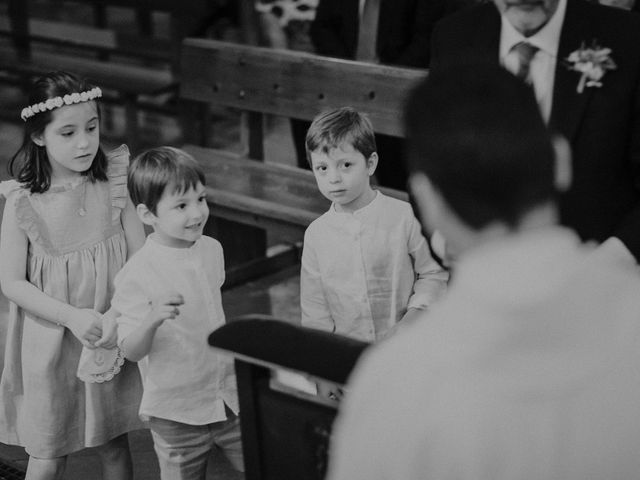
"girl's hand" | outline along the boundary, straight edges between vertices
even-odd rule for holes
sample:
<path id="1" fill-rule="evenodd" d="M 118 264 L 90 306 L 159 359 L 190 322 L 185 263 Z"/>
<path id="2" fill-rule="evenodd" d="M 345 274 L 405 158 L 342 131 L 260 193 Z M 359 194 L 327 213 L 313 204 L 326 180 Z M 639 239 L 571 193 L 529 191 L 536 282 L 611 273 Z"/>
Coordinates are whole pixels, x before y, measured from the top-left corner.
<path id="1" fill-rule="evenodd" d="M 96 347 L 101 347 L 107 349 L 114 348 L 117 344 L 117 315 L 107 312 L 101 316 L 101 322 L 102 336 L 95 344 Z"/>
<path id="2" fill-rule="evenodd" d="M 150 326 L 157 328 L 166 320 L 176 318 L 180 313 L 178 307 L 184 303 L 184 299 L 181 295 L 176 293 L 157 298 L 151 302 L 152 309 L 146 317 L 146 322 L 150 322 Z"/>
<path id="3" fill-rule="evenodd" d="M 66 322 L 65 325 L 84 346 L 91 349 L 95 348 L 95 343 L 102 337 L 101 316 L 98 312 L 91 309 L 76 309 Z"/>

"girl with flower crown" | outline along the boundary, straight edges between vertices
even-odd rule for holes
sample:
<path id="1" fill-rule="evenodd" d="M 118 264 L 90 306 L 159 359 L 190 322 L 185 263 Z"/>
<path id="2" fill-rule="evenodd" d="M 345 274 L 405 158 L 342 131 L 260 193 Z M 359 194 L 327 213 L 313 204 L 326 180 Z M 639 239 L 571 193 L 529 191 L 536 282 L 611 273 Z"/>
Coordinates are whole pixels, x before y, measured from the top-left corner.
<path id="1" fill-rule="evenodd" d="M 0 382 L 0 442 L 24 446 L 30 457 L 27 469 L 27 479 L 62 479 L 67 456 L 86 447 L 97 447 L 104 479 L 132 479 L 132 470 L 126 432 L 142 427 L 137 416 L 141 394 L 139 375 L 135 364 L 123 363 L 118 374 L 101 383 L 82 382 L 76 374 L 83 349 L 111 348 L 115 346 L 115 321 L 107 315 L 113 290 L 113 278 L 127 260 L 144 242 L 144 231 L 136 216 L 126 188 L 129 151 L 124 145 L 105 155 L 100 146 L 99 110 L 95 99 L 101 96 L 101 91 L 69 73 L 55 71 L 40 78 L 32 85 L 28 106 L 22 112 L 25 128 L 23 143 L 8 165 L 16 180 L 3 183 L 6 201 L 0 234 L 0 284 L 5 295 L 11 302 L 3 373 Z"/>

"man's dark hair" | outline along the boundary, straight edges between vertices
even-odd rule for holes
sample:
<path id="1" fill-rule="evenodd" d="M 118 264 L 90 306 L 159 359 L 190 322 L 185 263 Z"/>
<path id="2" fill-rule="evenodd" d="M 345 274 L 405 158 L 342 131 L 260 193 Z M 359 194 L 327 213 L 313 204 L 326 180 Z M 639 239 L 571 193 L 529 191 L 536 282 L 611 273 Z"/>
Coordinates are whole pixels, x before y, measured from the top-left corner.
<path id="1" fill-rule="evenodd" d="M 542 119 L 531 88 L 500 67 L 489 65 L 465 65 L 432 70 L 426 79 L 412 91 L 405 108 L 405 122 L 407 137 L 407 163 L 410 172 L 424 172 L 455 213 L 469 226 L 479 229 L 494 221 L 499 221 L 515 228 L 523 215 L 532 208 L 552 200 L 554 195 L 554 154 L 549 133 Z"/>

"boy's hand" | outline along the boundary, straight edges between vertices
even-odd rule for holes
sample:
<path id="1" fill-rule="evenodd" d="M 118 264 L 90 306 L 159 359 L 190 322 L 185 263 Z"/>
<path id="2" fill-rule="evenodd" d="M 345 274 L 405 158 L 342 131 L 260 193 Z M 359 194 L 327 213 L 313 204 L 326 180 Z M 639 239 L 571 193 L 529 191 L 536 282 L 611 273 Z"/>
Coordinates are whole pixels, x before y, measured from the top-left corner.
<path id="1" fill-rule="evenodd" d="M 344 394 L 342 388 L 341 388 L 332 382 L 324 381 L 317 381 L 317 387 L 318 395 L 325 398 L 335 401 L 340 401 L 343 397 Z"/>
<path id="2" fill-rule="evenodd" d="M 151 302 L 152 309 L 147 316 L 145 320 L 151 324 L 151 326 L 157 328 L 166 320 L 176 318 L 180 313 L 178 307 L 184 303 L 184 299 L 181 294 L 171 294 L 157 298 Z"/>

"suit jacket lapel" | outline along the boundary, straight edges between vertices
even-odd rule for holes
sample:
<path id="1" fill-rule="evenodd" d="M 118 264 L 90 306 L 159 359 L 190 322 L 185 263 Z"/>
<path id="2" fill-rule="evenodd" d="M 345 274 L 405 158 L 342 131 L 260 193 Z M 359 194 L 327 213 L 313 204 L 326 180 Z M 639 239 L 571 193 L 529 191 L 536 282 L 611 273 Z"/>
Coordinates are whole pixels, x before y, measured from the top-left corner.
<path id="1" fill-rule="evenodd" d="M 567 8 L 561 34 L 556 65 L 552 107 L 549 124 L 551 128 L 562 133 L 569 140 L 573 139 L 593 92 L 593 88 L 585 88 L 581 94 L 576 91 L 580 78 L 580 73 L 569 69 L 564 62 L 571 52 L 579 48 L 583 42 L 588 44 L 592 41 L 591 34 L 591 19 L 587 12 L 583 12 L 582 0 L 568 0 Z"/>

